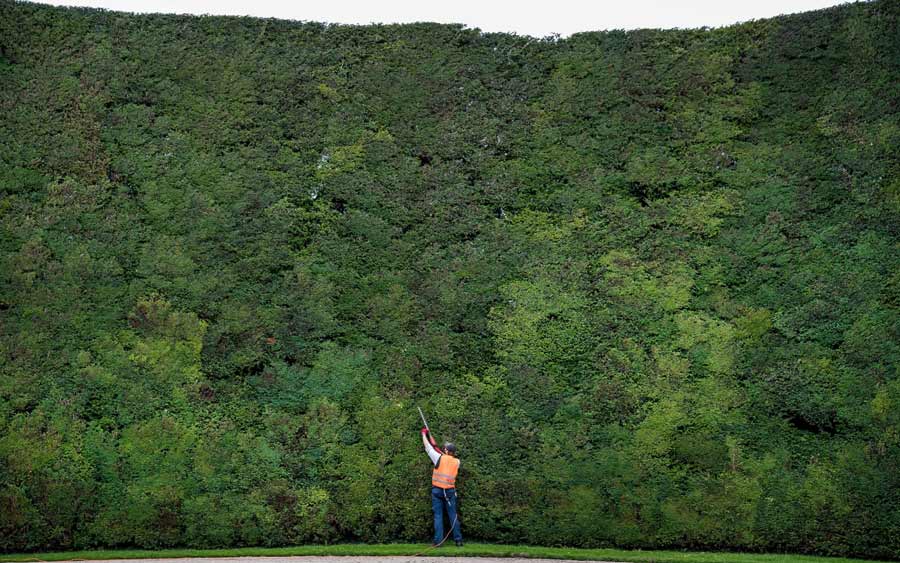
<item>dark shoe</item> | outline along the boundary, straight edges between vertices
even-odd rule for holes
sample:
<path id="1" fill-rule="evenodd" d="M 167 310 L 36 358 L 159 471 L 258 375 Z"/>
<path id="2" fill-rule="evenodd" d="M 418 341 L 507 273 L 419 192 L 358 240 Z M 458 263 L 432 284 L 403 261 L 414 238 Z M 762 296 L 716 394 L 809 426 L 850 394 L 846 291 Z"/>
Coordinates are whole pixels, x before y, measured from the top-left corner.
<path id="1" fill-rule="evenodd" d="M 463 547 L 463 542 L 460 540 L 456 540 L 455 543 L 457 547 Z"/>

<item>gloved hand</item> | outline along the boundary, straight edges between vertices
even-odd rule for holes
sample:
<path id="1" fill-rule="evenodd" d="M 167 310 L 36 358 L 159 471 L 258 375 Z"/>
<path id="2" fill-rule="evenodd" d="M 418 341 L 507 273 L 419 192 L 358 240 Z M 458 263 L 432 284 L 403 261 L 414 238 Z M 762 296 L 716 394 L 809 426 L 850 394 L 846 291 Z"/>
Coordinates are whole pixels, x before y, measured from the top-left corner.
<path id="1" fill-rule="evenodd" d="M 429 442 L 432 446 L 433 447 L 437 448 L 437 444 L 430 432 L 425 426 L 421 430 L 422 435 L 426 435 Z"/>

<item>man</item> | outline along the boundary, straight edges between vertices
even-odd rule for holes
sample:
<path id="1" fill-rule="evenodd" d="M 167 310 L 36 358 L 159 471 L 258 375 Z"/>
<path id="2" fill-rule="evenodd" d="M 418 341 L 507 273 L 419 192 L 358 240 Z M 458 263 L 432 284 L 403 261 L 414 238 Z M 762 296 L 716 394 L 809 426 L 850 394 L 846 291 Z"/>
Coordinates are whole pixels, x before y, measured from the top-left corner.
<path id="1" fill-rule="evenodd" d="M 455 483 L 460 463 L 455 445 L 451 443 L 445 443 L 441 451 L 437 449 L 437 445 L 426 428 L 422 428 L 422 438 L 426 451 L 434 466 L 432 474 L 432 507 L 434 515 L 434 546 L 438 547 L 445 541 L 443 519 L 443 510 L 446 509 L 450 522 L 452 533 L 456 546 L 463 547 L 462 536 L 457 511 L 457 496 Z"/>

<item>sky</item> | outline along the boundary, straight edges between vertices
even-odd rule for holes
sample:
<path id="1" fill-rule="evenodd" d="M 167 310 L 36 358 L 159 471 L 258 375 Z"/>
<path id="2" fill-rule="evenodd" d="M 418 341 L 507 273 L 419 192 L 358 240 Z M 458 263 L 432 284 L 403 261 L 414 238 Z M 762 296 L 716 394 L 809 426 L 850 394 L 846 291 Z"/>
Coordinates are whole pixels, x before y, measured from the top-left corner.
<path id="1" fill-rule="evenodd" d="M 504 32 L 541 37 L 557 34 L 566 37 L 577 32 L 616 29 L 718 27 L 744 21 L 818 9 L 843 3 L 831 0 L 556 0 L 538 2 L 530 1 L 455 0 L 440 2 L 428 0 L 184 0 L 52 0 L 41 3 L 70 6 L 88 6 L 139 13 L 157 13 L 239 15 L 348 24 L 429 22 L 458 23 L 487 32 Z"/>

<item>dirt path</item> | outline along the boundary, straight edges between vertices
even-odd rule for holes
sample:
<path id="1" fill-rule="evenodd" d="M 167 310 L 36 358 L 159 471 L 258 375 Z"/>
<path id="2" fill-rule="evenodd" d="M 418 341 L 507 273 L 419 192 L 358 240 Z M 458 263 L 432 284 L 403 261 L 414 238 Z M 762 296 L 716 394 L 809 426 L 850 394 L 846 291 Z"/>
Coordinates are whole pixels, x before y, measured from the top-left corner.
<path id="1" fill-rule="evenodd" d="M 90 563 L 248 563 L 396 563 L 577 563 L 572 560 L 524 558 L 475 557 L 453 556 L 449 554 L 445 556 L 301 556 L 279 557 L 230 557 L 151 559 L 104 560 Z"/>

